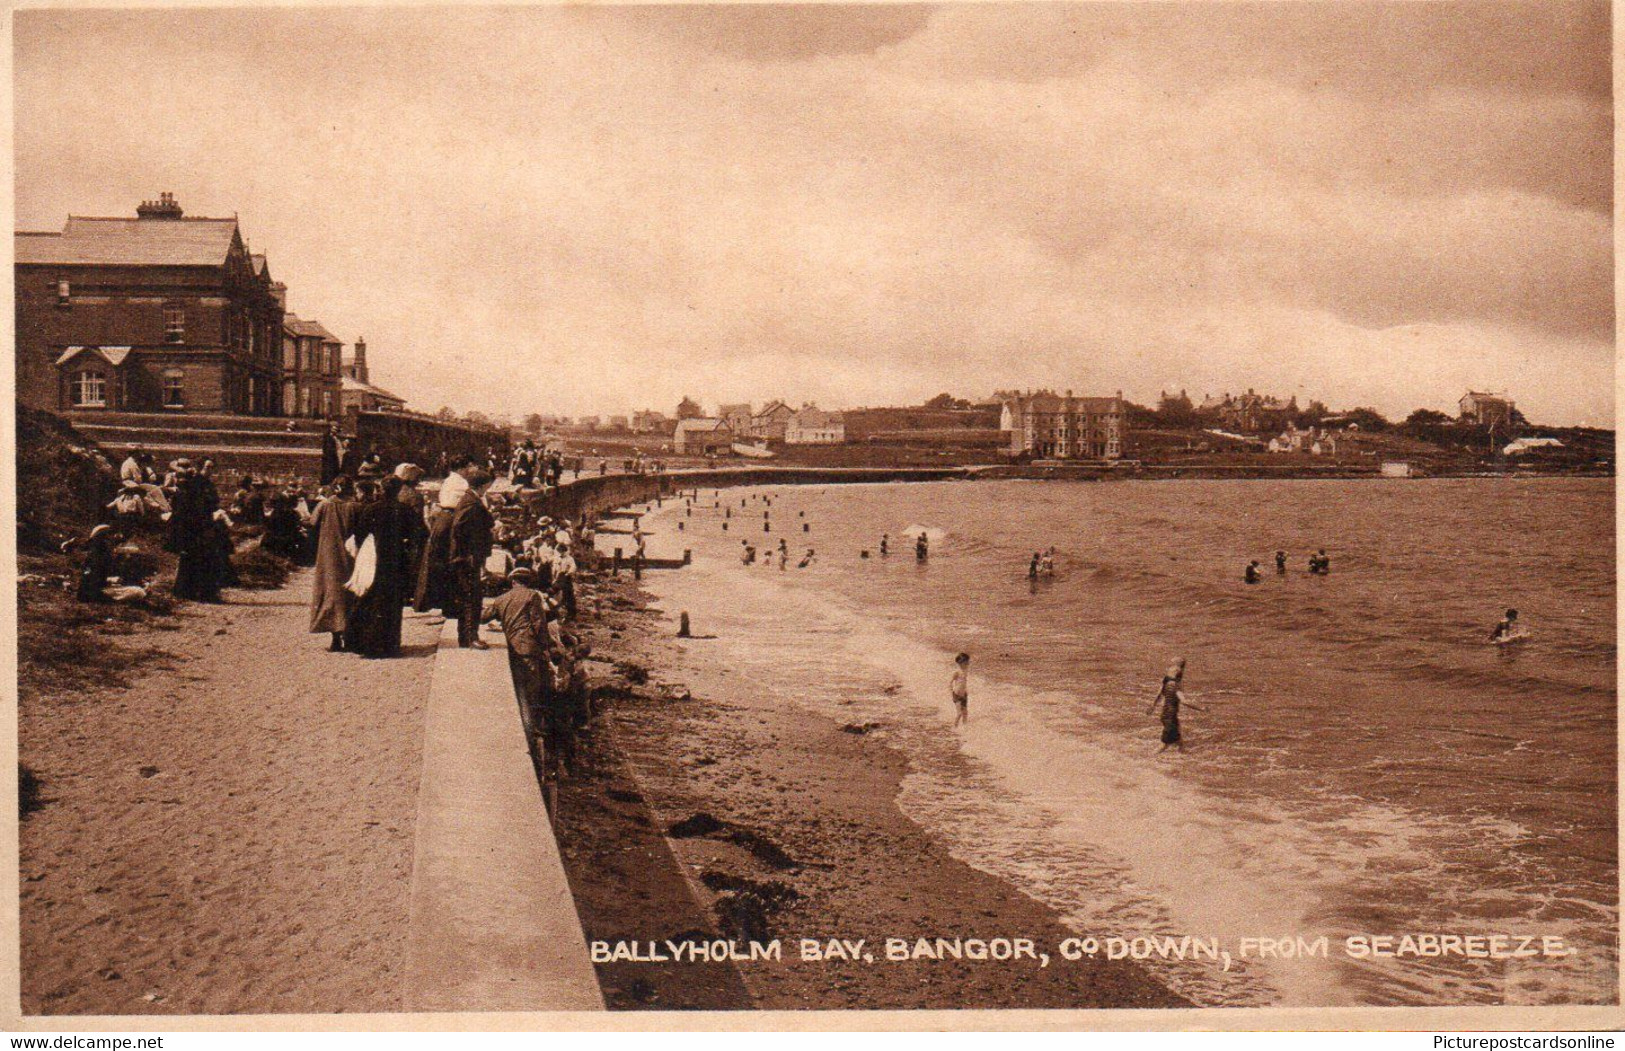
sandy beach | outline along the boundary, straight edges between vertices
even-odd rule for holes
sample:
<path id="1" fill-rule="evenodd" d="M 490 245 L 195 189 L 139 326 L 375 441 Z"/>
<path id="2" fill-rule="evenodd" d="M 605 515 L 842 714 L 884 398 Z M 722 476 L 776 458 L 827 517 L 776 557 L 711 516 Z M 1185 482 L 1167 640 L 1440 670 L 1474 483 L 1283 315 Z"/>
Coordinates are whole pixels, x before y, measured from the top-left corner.
<path id="1" fill-rule="evenodd" d="M 22 1009 L 29 1014 L 232 1013 L 385 1011 L 401 1008 L 398 974 L 405 940 L 424 704 L 437 629 L 408 614 L 403 659 L 373 662 L 325 652 L 325 638 L 307 634 L 309 572 L 279 591 L 231 591 L 224 606 L 185 605 L 174 629 L 131 640 L 161 646 L 169 660 L 133 677 L 131 687 L 25 699 L 20 715 L 20 758 L 42 777 L 44 805 L 20 824 Z"/>
<path id="2" fill-rule="evenodd" d="M 907 761 L 861 729 L 761 703 L 746 680 L 718 697 L 693 697 L 683 686 L 687 647 L 704 647 L 703 639 L 678 644 L 661 617 L 646 610 L 632 583 L 622 578 L 597 592 L 601 614 L 587 629 L 607 675 L 608 709 L 596 729 L 583 772 L 561 795 L 559 835 L 587 938 L 610 941 L 700 937 L 782 939 L 785 960 L 728 965 L 617 963 L 599 965 L 600 978 L 611 1008 L 818 1008 L 1169 1007 L 1185 1003 L 1137 966 L 1123 961 L 1053 962 L 1047 969 L 1020 963 L 918 960 L 909 962 L 802 962 L 797 953 L 800 938 L 863 940 L 878 959 L 883 939 L 1026 937 L 1051 948 L 1070 935 L 1053 912 L 1002 881 L 961 863 L 902 814 L 895 801 Z"/>

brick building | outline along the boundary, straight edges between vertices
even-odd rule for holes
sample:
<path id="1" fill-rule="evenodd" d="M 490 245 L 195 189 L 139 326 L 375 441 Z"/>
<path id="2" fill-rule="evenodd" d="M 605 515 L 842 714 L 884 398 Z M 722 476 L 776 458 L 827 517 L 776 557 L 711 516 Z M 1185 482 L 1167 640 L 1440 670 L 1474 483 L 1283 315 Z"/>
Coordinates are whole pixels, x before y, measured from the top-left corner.
<path id="1" fill-rule="evenodd" d="M 280 411 L 281 354 L 284 343 L 281 292 L 263 259 L 250 256 L 235 218 L 187 217 L 171 194 L 140 205 L 135 218 L 70 216 L 61 232 L 16 232 L 15 241 L 16 396 L 29 406 L 50 411 L 108 411 L 273 415 Z"/>
<path id="2" fill-rule="evenodd" d="M 284 317 L 280 409 L 281 415 L 311 418 L 334 418 L 341 412 L 340 386 L 342 343 L 318 321 L 302 319 L 288 312 Z"/>

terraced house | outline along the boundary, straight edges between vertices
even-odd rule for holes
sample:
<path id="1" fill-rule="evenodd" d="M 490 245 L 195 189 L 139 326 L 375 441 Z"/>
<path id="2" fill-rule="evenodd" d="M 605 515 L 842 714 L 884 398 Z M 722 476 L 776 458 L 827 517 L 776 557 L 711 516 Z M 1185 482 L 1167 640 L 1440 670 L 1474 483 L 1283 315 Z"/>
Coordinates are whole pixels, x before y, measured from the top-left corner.
<path id="1" fill-rule="evenodd" d="M 141 204 L 134 218 L 69 216 L 62 231 L 15 233 L 17 397 L 30 407 L 79 415 L 107 411 L 268 416 L 281 412 L 282 288 L 272 278 L 264 257 L 250 254 L 235 218 L 188 217 L 170 193 Z"/>

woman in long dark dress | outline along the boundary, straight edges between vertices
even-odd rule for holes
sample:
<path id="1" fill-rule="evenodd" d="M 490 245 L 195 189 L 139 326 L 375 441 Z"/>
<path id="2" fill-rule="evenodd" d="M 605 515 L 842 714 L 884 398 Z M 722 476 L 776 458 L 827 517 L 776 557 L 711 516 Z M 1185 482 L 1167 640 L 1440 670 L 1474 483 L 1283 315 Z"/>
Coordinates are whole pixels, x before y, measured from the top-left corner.
<path id="1" fill-rule="evenodd" d="M 393 657 L 399 654 L 402 631 L 402 607 L 410 578 L 407 544 L 411 511 L 398 500 L 403 480 L 392 475 L 374 488 L 359 512 L 353 534 L 358 550 L 370 538 L 375 547 L 376 569 L 371 586 L 353 607 L 346 641 L 349 648 L 365 657 Z"/>
<path id="2" fill-rule="evenodd" d="M 217 491 L 207 478 L 193 471 L 189 461 L 176 461 L 177 484 L 171 507 L 166 549 L 178 555 L 178 567 L 173 593 L 176 598 L 209 602 L 220 602 L 220 592 L 230 574 L 230 562 L 219 542 L 219 526 L 214 517 L 219 508 Z"/>

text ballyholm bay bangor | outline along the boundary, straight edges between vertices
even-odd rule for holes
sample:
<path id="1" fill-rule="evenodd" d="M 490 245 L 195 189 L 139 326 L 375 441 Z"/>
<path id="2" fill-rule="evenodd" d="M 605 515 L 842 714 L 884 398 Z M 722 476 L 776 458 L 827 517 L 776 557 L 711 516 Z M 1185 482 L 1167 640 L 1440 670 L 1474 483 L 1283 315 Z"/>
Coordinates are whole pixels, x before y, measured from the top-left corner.
<path id="1" fill-rule="evenodd" d="M 1454 956 L 1489 959 L 1562 958 L 1573 952 L 1561 938 L 1547 935 L 1477 934 L 1466 935 L 1425 932 L 1397 934 L 1352 934 L 1335 943 L 1327 936 L 1243 937 L 1230 947 L 1217 938 L 1158 936 L 1086 936 L 1067 938 L 1049 947 L 1030 937 L 915 937 L 796 939 L 789 942 L 788 958 L 811 963 L 860 963 L 956 960 L 996 962 L 1029 961 L 1046 968 L 1055 957 L 1071 962 L 1088 958 L 1133 959 L 1212 960 L 1228 970 L 1235 959 L 1327 958 L 1337 952 L 1351 959 Z M 782 962 L 788 957 L 785 940 L 592 941 L 590 948 L 593 963 L 661 963 Z"/>

